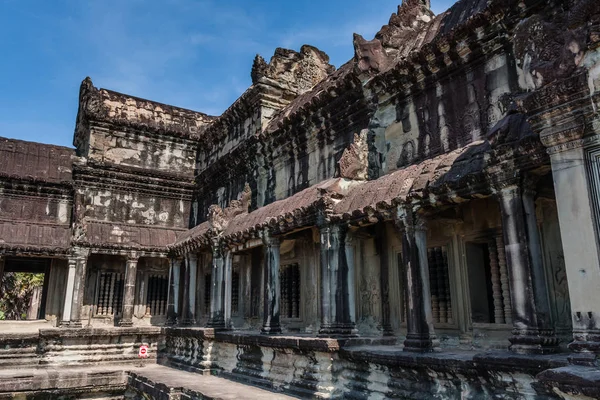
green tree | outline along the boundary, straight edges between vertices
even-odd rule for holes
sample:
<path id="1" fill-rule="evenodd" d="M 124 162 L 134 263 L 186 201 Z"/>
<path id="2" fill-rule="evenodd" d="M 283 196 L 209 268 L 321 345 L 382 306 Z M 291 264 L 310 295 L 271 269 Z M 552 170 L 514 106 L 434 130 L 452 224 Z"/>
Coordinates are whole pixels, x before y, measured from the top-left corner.
<path id="1" fill-rule="evenodd" d="M 0 287 L 0 319 L 13 320 L 18 320 L 25 319 L 33 293 L 35 288 L 43 286 L 44 278 L 44 274 L 20 273 L 8 272 L 3 275 Z"/>

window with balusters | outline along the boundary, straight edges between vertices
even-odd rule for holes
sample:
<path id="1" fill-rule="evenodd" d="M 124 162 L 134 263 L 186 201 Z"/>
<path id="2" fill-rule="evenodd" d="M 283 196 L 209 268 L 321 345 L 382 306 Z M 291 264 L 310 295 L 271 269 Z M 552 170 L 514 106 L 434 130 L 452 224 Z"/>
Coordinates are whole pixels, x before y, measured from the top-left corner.
<path id="1" fill-rule="evenodd" d="M 280 279 L 281 301 L 280 314 L 282 318 L 300 318 L 300 270 L 298 264 L 288 264 L 280 267 Z"/>
<path id="2" fill-rule="evenodd" d="M 471 309 L 471 319 L 473 323 L 496 324 L 512 324 L 511 301 L 504 243 L 501 233 L 492 237 L 476 240 L 465 244 L 469 281 Z"/>
<path id="3" fill-rule="evenodd" d="M 159 316 L 166 315 L 168 290 L 168 278 L 166 273 L 159 274 L 153 273 L 148 276 L 147 294 L 146 303 L 146 315 Z"/>
<path id="4" fill-rule="evenodd" d="M 212 288 L 211 274 L 209 273 L 205 274 L 204 287 L 204 312 L 206 316 L 210 315 L 211 297 L 211 286 Z"/>
<path id="5" fill-rule="evenodd" d="M 115 316 L 121 314 L 123 301 L 124 277 L 124 273 L 105 271 L 99 273 L 97 284 L 96 297 L 96 303 L 95 316 Z"/>
<path id="6" fill-rule="evenodd" d="M 446 246 L 428 248 L 428 256 L 429 278 L 431 297 L 432 315 L 434 323 L 453 323 L 452 299 L 451 298 L 449 273 L 448 256 Z"/>
<path id="7" fill-rule="evenodd" d="M 434 323 L 443 323 L 452 324 L 454 320 L 453 315 L 448 258 L 448 254 L 446 246 L 437 246 L 428 248 L 427 252 L 429 273 L 429 280 L 431 297 L 432 315 Z M 398 272 L 400 283 L 402 310 L 401 320 L 405 323 L 407 314 L 406 305 L 405 288 L 406 286 L 402 253 L 397 253 L 398 267 Z"/>
<path id="8" fill-rule="evenodd" d="M 234 270 L 232 273 L 231 296 L 231 311 L 232 315 L 237 315 L 239 312 L 239 293 L 240 289 L 239 284 L 239 280 L 240 276 L 238 271 Z"/>

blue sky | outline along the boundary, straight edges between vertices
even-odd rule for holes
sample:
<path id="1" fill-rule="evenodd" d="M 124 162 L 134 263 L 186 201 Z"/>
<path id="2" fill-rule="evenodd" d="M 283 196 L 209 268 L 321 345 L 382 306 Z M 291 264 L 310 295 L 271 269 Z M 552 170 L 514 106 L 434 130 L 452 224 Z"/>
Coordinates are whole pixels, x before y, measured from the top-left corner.
<path id="1" fill-rule="evenodd" d="M 387 21 L 402 0 L 332 0 L 328 1 L 300 0 L 291 1 L 241 0 L 0 0 L 0 109 L 0 136 L 71 146 L 77 108 L 79 84 L 86 76 L 90 76 L 96 86 L 216 115 L 225 110 L 250 84 L 250 71 L 254 55 L 258 53 L 268 60 L 276 47 L 299 49 L 302 44 L 312 44 L 329 53 L 332 63 L 338 67 L 353 56 L 352 35 L 355 31 L 369 40 Z M 452 4 L 453 0 L 431 0 L 434 13 L 440 13 Z"/>

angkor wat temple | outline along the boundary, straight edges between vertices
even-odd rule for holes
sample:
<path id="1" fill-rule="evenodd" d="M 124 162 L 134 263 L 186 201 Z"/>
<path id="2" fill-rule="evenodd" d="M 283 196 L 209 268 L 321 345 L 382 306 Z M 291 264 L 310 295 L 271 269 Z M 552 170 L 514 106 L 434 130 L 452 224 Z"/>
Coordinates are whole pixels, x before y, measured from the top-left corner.
<path id="1" fill-rule="evenodd" d="M 355 34 L 353 58 L 336 70 L 325 53 L 307 44 L 297 52 L 278 48 L 268 62 L 258 55 L 251 69 L 252 85 L 220 116 L 216 117 L 95 87 L 89 77 L 82 81 L 72 149 L 0 138 L 0 271 L 45 273 L 39 320 L 0 323 L 0 398 L 70 398 L 143 399 L 249 398 L 554 399 L 600 398 L 600 22 L 599 0 L 462 0 L 440 16 L 432 14 L 427 0 L 405 0 L 371 42 Z M 137 367 L 138 346 L 150 345 L 150 359 L 144 368 Z"/>

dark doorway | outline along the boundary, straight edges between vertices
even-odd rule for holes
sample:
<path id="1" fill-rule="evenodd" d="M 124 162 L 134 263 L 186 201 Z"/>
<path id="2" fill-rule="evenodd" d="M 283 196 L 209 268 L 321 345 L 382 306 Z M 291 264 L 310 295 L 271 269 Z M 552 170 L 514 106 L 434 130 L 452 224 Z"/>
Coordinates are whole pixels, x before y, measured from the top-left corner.
<path id="1" fill-rule="evenodd" d="M 491 283 L 491 277 L 489 251 L 487 245 L 483 243 L 466 243 L 466 250 L 469 281 L 472 321 L 474 323 L 494 323 L 493 295 Z"/>
<path id="2" fill-rule="evenodd" d="M 0 280 L 0 319 L 13 320 L 32 320 L 45 319 L 46 313 L 46 306 L 48 291 L 48 282 L 51 263 L 51 259 L 39 258 L 14 258 L 8 257 L 5 262 L 4 272 Z"/>

